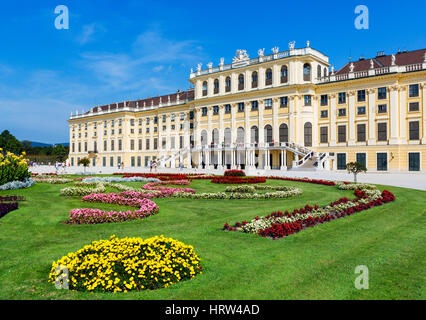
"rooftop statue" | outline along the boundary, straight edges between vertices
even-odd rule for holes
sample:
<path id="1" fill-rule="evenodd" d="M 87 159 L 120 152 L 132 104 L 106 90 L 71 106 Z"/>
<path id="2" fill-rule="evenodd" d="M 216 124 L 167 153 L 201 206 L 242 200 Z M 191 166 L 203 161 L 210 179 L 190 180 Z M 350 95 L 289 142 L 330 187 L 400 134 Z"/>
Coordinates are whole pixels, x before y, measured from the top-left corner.
<path id="1" fill-rule="evenodd" d="M 240 49 L 236 51 L 236 57 L 233 58 L 233 63 L 244 61 L 250 60 L 249 59 L 249 57 L 246 51 L 247 50 L 240 50 Z"/>

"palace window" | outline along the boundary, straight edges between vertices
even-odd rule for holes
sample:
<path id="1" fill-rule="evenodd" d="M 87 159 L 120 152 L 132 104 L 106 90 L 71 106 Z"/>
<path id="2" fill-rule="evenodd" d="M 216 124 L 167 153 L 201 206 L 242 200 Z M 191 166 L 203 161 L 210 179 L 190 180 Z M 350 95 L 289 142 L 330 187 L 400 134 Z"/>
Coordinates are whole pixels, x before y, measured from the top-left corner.
<path id="1" fill-rule="evenodd" d="M 382 88 L 378 88 L 378 100 L 382 100 L 387 98 L 387 88 L 385 87 L 380 87 Z"/>
<path id="2" fill-rule="evenodd" d="M 337 170 L 346 170 L 346 153 L 337 153 Z"/>
<path id="3" fill-rule="evenodd" d="M 213 106 L 213 115 L 218 115 L 219 113 L 219 106 Z"/>
<path id="4" fill-rule="evenodd" d="M 366 90 L 358 90 L 357 93 L 357 101 L 360 102 L 364 102 L 366 99 Z"/>
<path id="5" fill-rule="evenodd" d="M 113 140 L 111 140 L 111 151 L 114 151 L 115 147 L 115 141 Z"/>
<path id="6" fill-rule="evenodd" d="M 258 84 L 258 74 L 255 70 L 252 74 L 252 88 L 257 88 Z"/>
<path id="7" fill-rule="evenodd" d="M 203 96 L 207 96 L 207 81 L 204 81 L 202 87 L 202 94 Z"/>
<path id="8" fill-rule="evenodd" d="M 238 77 L 238 90 L 243 90 L 244 88 L 244 75 L 242 74 L 241 73 Z"/>
<path id="9" fill-rule="evenodd" d="M 409 97 L 418 97 L 419 95 L 419 85 L 417 84 L 411 84 L 413 85 L 409 85 Z"/>
<path id="10" fill-rule="evenodd" d="M 219 81 L 220 80 L 216 79 L 214 81 L 214 94 L 218 94 L 219 92 Z"/>
<path id="11" fill-rule="evenodd" d="M 304 105 L 306 106 L 310 106 L 312 105 L 311 100 L 311 95 L 304 95 Z"/>
<path id="12" fill-rule="evenodd" d="M 304 63 L 303 70 L 303 80 L 306 81 L 311 81 L 311 68 L 310 64 L 306 63 L 305 65 Z"/>
<path id="13" fill-rule="evenodd" d="M 135 148 L 135 142 L 132 138 L 130 141 L 130 150 L 132 150 L 132 152 Z"/>
<path id="14" fill-rule="evenodd" d="M 157 124 L 158 122 L 158 118 L 156 115 L 154 118 L 154 124 Z"/>
<path id="15" fill-rule="evenodd" d="M 195 112 L 191 111 L 189 113 L 189 120 L 193 120 L 194 118 L 194 113 Z"/>
<path id="16" fill-rule="evenodd" d="M 150 148 L 150 139 L 146 139 L 146 150 L 149 150 Z"/>
<path id="17" fill-rule="evenodd" d="M 319 64 L 317 67 L 317 78 L 320 79 L 321 77 L 321 67 Z"/>
<path id="18" fill-rule="evenodd" d="M 207 116 L 207 107 L 203 107 L 202 110 L 202 116 Z"/>
<path id="19" fill-rule="evenodd" d="M 346 108 L 339 108 L 338 111 L 338 115 L 339 117 L 343 117 L 346 116 Z"/>
<path id="20" fill-rule="evenodd" d="M 107 151 L 107 142 L 105 139 L 104 144 L 103 150 L 106 151 Z"/>
<path id="21" fill-rule="evenodd" d="M 122 129 L 120 128 L 118 133 L 121 134 L 122 134 Z"/>
<path id="22" fill-rule="evenodd" d="M 409 104 L 409 110 L 410 112 L 414 112 L 419 111 L 419 102 L 412 102 L 410 103 Z"/>
<path id="23" fill-rule="evenodd" d="M 231 79 L 228 75 L 228 77 L 226 77 L 225 82 L 225 92 L 230 92 L 231 90 Z"/>
<path id="24" fill-rule="evenodd" d="M 343 143 L 346 142 L 346 125 L 339 125 L 338 128 L 338 141 L 339 143 Z"/>
<path id="25" fill-rule="evenodd" d="M 377 153 L 377 170 L 380 171 L 387 171 L 387 153 Z"/>
<path id="26" fill-rule="evenodd" d="M 288 127 L 286 123 L 282 123 L 279 128 L 280 143 L 284 143 L 288 142 Z"/>
<path id="27" fill-rule="evenodd" d="M 171 130 L 175 130 L 175 125 L 173 125 L 175 124 L 171 125 Z"/>
<path id="28" fill-rule="evenodd" d="M 312 145 L 312 123 L 308 122 L 304 124 L 304 143 L 305 147 L 311 147 Z"/>
<path id="29" fill-rule="evenodd" d="M 266 70 L 265 75 L 265 85 L 267 86 L 272 84 L 272 68 L 271 70 L 270 68 Z"/>
<path id="30" fill-rule="evenodd" d="M 377 140 L 380 141 L 387 141 L 387 123 L 378 123 L 377 126 Z"/>
<path id="31" fill-rule="evenodd" d="M 376 112 L 381 113 L 387 113 L 387 104 L 380 104 L 382 105 L 378 105 L 378 111 Z"/>
<path id="32" fill-rule="evenodd" d="M 225 114 L 230 114 L 231 112 L 231 105 L 230 104 L 226 104 L 225 107 Z"/>
<path id="33" fill-rule="evenodd" d="M 150 132 L 150 128 L 148 126 L 146 129 L 146 133 L 149 133 Z"/>
<path id="34" fill-rule="evenodd" d="M 328 128 L 327 126 L 324 126 L 320 127 L 320 143 L 328 143 Z"/>
<path id="35" fill-rule="evenodd" d="M 165 150 L 166 148 L 166 139 L 164 136 L 162 139 L 162 149 Z"/>
<path id="36" fill-rule="evenodd" d="M 138 139 L 138 149 L 139 151 L 142 150 L 142 139 Z"/>
<path id="37" fill-rule="evenodd" d="M 263 142 L 270 144 L 268 143 L 272 143 L 272 126 L 268 124 L 264 128 L 264 137 L 265 141 Z"/>
<path id="38" fill-rule="evenodd" d="M 162 126 L 162 130 L 165 131 L 166 130 L 166 126 L 164 126 L 166 125 Z"/>
<path id="39" fill-rule="evenodd" d="M 180 125 L 180 130 L 184 130 L 184 125 L 182 122 Z"/>
<path id="40" fill-rule="evenodd" d="M 410 152 L 409 154 L 408 152 L 409 160 L 409 171 L 420 171 L 420 153 L 418 152 Z"/>
<path id="41" fill-rule="evenodd" d="M 142 118 L 139 118 L 138 123 L 139 126 L 142 126 L 142 122 L 143 122 Z"/>
<path id="42" fill-rule="evenodd" d="M 281 83 L 287 83 L 288 81 L 288 70 L 287 66 L 282 66 L 281 71 Z"/>
<path id="43" fill-rule="evenodd" d="M 154 138 L 154 144 L 153 149 L 156 150 L 157 150 L 158 146 L 158 139 L 156 138 Z"/>
<path id="44" fill-rule="evenodd" d="M 251 104 L 251 110 L 254 111 L 258 110 L 258 101 L 252 101 Z"/>
<path id="45" fill-rule="evenodd" d="M 328 118 L 328 110 L 321 110 L 320 115 L 321 118 Z"/>
<path id="46" fill-rule="evenodd" d="M 409 140 L 419 140 L 420 135 L 419 128 L 419 121 L 410 121 L 409 124 Z"/>
<path id="47" fill-rule="evenodd" d="M 155 134 L 158 130 L 158 127 L 154 127 L 154 132 Z"/>
<path id="48" fill-rule="evenodd" d="M 146 125 L 149 125 L 150 121 L 150 118 L 146 118 Z"/>
<path id="49" fill-rule="evenodd" d="M 121 151 L 122 149 L 122 141 L 120 138 L 118 141 L 118 150 Z"/>
<path id="50" fill-rule="evenodd" d="M 286 96 L 284 97 L 280 97 L 280 106 L 281 108 L 285 108 L 288 107 L 288 97 Z"/>
<path id="51" fill-rule="evenodd" d="M 360 142 L 365 142 L 366 140 L 366 124 L 357 124 L 357 141 Z"/>
<path id="52" fill-rule="evenodd" d="M 267 109 L 271 109 L 272 107 L 272 99 L 265 99 L 264 102 L 265 106 L 265 110 Z"/>
<path id="53" fill-rule="evenodd" d="M 244 112 L 244 103 L 238 103 L 237 108 L 238 108 L 238 112 Z"/>
<path id="54" fill-rule="evenodd" d="M 338 104 L 345 104 L 346 102 L 346 94 L 345 92 L 341 92 L 339 93 L 338 94 Z"/>
<path id="55" fill-rule="evenodd" d="M 172 122 L 176 121 L 175 120 L 175 115 L 173 112 L 170 117 Z"/>
<path id="56" fill-rule="evenodd" d="M 119 119 L 118 121 L 118 125 L 121 126 L 122 126 L 122 119 Z"/>
<path id="57" fill-rule="evenodd" d="M 366 153 L 356 153 L 356 162 L 357 162 L 361 164 L 365 167 L 366 167 Z"/>
<path id="58" fill-rule="evenodd" d="M 135 124 L 135 123 L 134 119 L 130 119 L 130 126 L 134 126 Z"/>
<path id="59" fill-rule="evenodd" d="M 321 95 L 321 103 L 320 101 L 321 106 L 327 106 L 328 104 L 328 95 Z"/>
<path id="60" fill-rule="evenodd" d="M 361 107 L 357 107 L 357 114 L 360 115 L 365 115 L 366 113 L 366 107 L 364 106 L 359 106 Z"/>

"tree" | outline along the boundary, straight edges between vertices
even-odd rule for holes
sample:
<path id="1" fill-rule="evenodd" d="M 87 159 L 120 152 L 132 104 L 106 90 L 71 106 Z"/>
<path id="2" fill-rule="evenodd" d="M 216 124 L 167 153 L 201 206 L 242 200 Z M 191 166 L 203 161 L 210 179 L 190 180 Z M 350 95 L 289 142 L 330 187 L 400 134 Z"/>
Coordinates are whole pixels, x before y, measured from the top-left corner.
<path id="1" fill-rule="evenodd" d="M 80 164 L 84 166 L 84 172 L 86 172 L 86 167 L 88 167 L 90 163 L 90 159 L 88 158 L 83 158 L 78 161 L 79 166 Z"/>
<path id="2" fill-rule="evenodd" d="M 346 168 L 348 172 L 349 173 L 353 173 L 354 175 L 354 181 L 356 184 L 357 180 L 357 175 L 362 172 L 366 172 L 367 170 L 367 169 L 363 164 L 356 162 L 351 162 L 346 164 Z"/>
<path id="3" fill-rule="evenodd" d="M 16 154 L 20 154 L 23 150 L 23 148 L 21 142 L 7 130 L 4 130 L 0 135 L 0 146 L 4 151 L 8 151 Z"/>

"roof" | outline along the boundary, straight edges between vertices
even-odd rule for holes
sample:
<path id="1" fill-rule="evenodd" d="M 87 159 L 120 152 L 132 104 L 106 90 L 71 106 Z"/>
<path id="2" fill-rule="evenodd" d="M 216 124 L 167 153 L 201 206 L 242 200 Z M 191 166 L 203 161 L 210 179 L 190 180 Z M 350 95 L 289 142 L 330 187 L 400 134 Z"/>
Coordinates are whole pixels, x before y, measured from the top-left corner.
<path id="1" fill-rule="evenodd" d="M 179 95 L 179 101 L 192 100 L 194 99 L 194 91 L 195 90 L 191 89 L 187 91 L 177 92 L 172 94 L 149 98 L 130 101 L 108 104 L 110 105 L 105 105 L 93 108 L 92 110 L 93 112 L 102 111 L 108 111 L 108 110 L 112 111 L 116 109 L 121 109 L 125 107 L 125 106 L 131 109 L 142 108 L 145 106 L 150 107 L 151 105 L 158 106 L 160 103 L 164 105 L 168 104 L 169 100 L 171 105 L 173 105 L 177 102 L 177 98 Z M 90 112 L 86 112 L 87 115 Z"/>
<path id="2" fill-rule="evenodd" d="M 366 71 L 370 69 L 370 60 L 372 59 L 374 64 L 374 68 L 390 67 L 392 64 L 392 55 L 383 55 L 373 58 L 360 60 L 352 62 L 349 62 L 342 68 L 335 73 L 338 74 L 345 74 L 350 72 L 350 66 L 353 62 L 354 68 L 353 72 Z M 395 64 L 398 66 L 408 65 L 421 63 L 425 62 L 426 49 L 421 49 L 419 50 L 403 52 L 399 52 L 395 54 Z"/>

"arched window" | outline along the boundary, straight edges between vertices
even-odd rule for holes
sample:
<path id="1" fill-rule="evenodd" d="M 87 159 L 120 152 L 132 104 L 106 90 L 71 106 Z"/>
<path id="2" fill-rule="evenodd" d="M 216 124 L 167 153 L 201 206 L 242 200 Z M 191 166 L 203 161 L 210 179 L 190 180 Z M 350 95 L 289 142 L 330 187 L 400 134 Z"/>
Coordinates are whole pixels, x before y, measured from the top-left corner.
<path id="1" fill-rule="evenodd" d="M 239 127 L 237 130 L 237 144 L 244 144 L 244 129 L 243 127 Z"/>
<path id="2" fill-rule="evenodd" d="M 250 130 L 251 142 L 253 144 L 257 144 L 259 142 L 258 135 L 258 127 L 256 126 L 252 126 Z"/>
<path id="3" fill-rule="evenodd" d="M 241 73 L 238 77 L 238 90 L 243 90 L 244 88 L 244 75 L 242 74 Z"/>
<path id="4" fill-rule="evenodd" d="M 207 132 L 206 130 L 202 130 L 201 135 L 201 144 L 204 146 L 208 145 L 207 144 Z"/>
<path id="5" fill-rule="evenodd" d="M 312 125 L 310 122 L 306 122 L 304 126 L 304 143 L 305 147 L 311 147 L 312 145 Z"/>
<path id="6" fill-rule="evenodd" d="M 271 70 L 270 68 L 266 70 L 265 77 L 265 85 L 271 85 L 272 83 L 272 68 Z"/>
<path id="7" fill-rule="evenodd" d="M 231 143 L 231 129 L 229 128 L 225 128 L 224 133 L 224 140 L 225 146 L 229 146 Z"/>
<path id="8" fill-rule="evenodd" d="M 272 126 L 268 124 L 264 128 L 264 142 L 267 143 L 272 143 Z"/>
<path id="9" fill-rule="evenodd" d="M 228 77 L 226 77 L 225 82 L 225 92 L 230 92 L 231 90 L 231 79 L 228 75 Z"/>
<path id="10" fill-rule="evenodd" d="M 282 123 L 279 128 L 280 143 L 284 143 L 288 142 L 288 127 L 286 123 Z"/>
<path id="11" fill-rule="evenodd" d="M 288 70 L 287 66 L 282 66 L 281 71 L 281 83 L 287 83 L 288 81 Z"/>
<path id="12" fill-rule="evenodd" d="M 258 74 L 255 70 L 252 74 L 252 88 L 257 88 L 258 84 Z"/>
<path id="13" fill-rule="evenodd" d="M 306 63 L 305 63 L 303 67 L 303 80 L 306 81 L 311 81 L 311 68 L 310 64 Z"/>
<path id="14" fill-rule="evenodd" d="M 219 143 L 219 130 L 216 128 L 212 130 L 212 141 L 215 146 L 217 146 Z"/>
<path id="15" fill-rule="evenodd" d="M 220 80 L 216 79 L 214 81 L 214 94 L 220 93 L 219 92 L 219 81 Z"/>
<path id="16" fill-rule="evenodd" d="M 320 79 L 321 77 L 321 67 L 322 66 L 318 65 L 317 70 L 317 78 Z"/>
<path id="17" fill-rule="evenodd" d="M 204 81 L 202 87 L 202 92 L 203 96 L 206 96 L 207 94 L 207 87 L 208 89 L 207 81 Z"/>
<path id="18" fill-rule="evenodd" d="M 327 75 L 327 68 L 324 68 L 324 77 L 328 76 Z"/>

